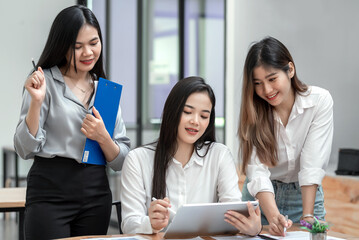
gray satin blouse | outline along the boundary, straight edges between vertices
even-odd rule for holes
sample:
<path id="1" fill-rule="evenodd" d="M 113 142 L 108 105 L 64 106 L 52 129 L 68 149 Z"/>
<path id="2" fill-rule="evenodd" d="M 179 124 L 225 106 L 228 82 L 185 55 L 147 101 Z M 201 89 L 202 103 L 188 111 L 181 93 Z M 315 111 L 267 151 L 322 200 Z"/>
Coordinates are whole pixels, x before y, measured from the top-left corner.
<path id="1" fill-rule="evenodd" d="M 72 158 L 81 163 L 82 155 L 85 144 L 86 136 L 80 131 L 83 120 L 87 114 L 91 114 L 94 102 L 94 94 L 87 110 L 65 83 L 64 79 L 58 67 L 56 66 L 49 69 L 44 69 L 46 84 L 46 95 L 41 107 L 39 129 L 35 138 L 31 135 L 25 121 L 25 118 L 29 108 L 31 100 L 31 96 L 26 89 L 24 91 L 19 123 L 18 123 L 14 137 L 14 146 L 17 153 L 24 159 L 29 159 L 34 157 L 35 155 L 48 158 L 52 158 L 58 156 Z M 119 107 L 114 131 L 112 140 L 120 147 L 120 154 L 113 160 L 107 164 L 116 171 L 121 170 L 124 159 L 130 148 L 130 141 L 126 134 L 126 129 L 121 114 L 121 108 Z M 99 83 L 95 80 L 95 92 Z"/>

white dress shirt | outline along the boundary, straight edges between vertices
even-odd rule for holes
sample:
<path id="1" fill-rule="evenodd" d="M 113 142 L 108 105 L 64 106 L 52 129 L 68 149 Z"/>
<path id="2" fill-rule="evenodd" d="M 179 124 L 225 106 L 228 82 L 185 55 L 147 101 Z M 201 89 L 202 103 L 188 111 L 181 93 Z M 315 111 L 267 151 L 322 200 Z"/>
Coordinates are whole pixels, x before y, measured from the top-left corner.
<path id="1" fill-rule="evenodd" d="M 328 164 L 331 150 L 333 135 L 333 101 L 331 95 L 327 90 L 317 87 L 312 86 L 302 95 L 296 94 L 295 101 L 287 123 L 286 128 L 282 123 L 280 117 L 274 112 L 275 126 L 277 132 L 276 136 L 278 147 L 278 162 L 276 166 L 272 168 L 268 168 L 265 164 L 261 163 L 256 154 L 256 150 L 253 151 L 246 173 L 249 180 L 247 187 L 250 194 L 255 197 L 258 192 L 274 192 L 271 180 L 277 180 L 285 183 L 296 182 L 298 181 L 300 186 L 311 185 L 315 184 L 320 185 L 325 174 L 325 169 Z"/>
<path id="2" fill-rule="evenodd" d="M 239 191 L 237 169 L 232 156 L 229 150 L 225 145 L 218 143 L 213 143 L 205 157 L 198 156 L 195 151 L 188 162 L 183 168 L 181 163 L 173 158 L 168 167 L 166 180 L 167 196 L 170 200 L 172 209 L 176 211 L 181 205 L 191 203 L 203 203 L 241 201 L 241 192 Z M 153 146 L 145 146 L 133 150 L 126 156 L 121 175 L 121 181 L 120 198 L 122 206 L 122 223 L 121 227 L 124 233 L 137 233 L 152 234 L 152 229 L 148 213 L 151 201 L 153 169 L 155 151 Z M 206 146 L 199 151 L 200 156 L 205 154 Z M 170 220 L 174 217 L 171 215 Z"/>

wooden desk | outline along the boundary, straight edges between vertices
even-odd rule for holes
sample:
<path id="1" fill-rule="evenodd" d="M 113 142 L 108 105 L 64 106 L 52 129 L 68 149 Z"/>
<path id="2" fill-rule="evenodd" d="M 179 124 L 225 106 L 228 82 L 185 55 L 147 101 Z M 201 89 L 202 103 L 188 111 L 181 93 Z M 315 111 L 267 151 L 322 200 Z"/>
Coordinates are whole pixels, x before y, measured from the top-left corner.
<path id="1" fill-rule="evenodd" d="M 0 212 L 19 212 L 19 238 L 20 240 L 24 239 L 24 213 L 25 209 L 26 193 L 26 188 L 0 188 Z"/>
<path id="2" fill-rule="evenodd" d="M 112 235 L 92 236 L 86 236 L 76 237 L 64 238 L 61 240 L 79 240 L 83 239 L 100 238 L 121 237 L 126 237 L 135 236 L 132 234 L 124 234 L 120 235 Z M 328 234 L 330 236 L 341 238 L 349 240 L 358 240 L 359 236 L 357 237 L 352 236 L 345 234 L 329 231 Z M 163 239 L 164 232 L 161 233 L 149 235 L 139 234 L 139 236 L 146 238 L 150 240 L 159 240 Z M 304 231 L 300 228 L 300 224 L 295 224 L 287 231 Z M 267 233 L 268 226 L 264 226 L 262 233 Z M 205 237 L 201 237 L 207 240 L 212 240 L 214 239 L 208 236 L 207 236 Z"/>

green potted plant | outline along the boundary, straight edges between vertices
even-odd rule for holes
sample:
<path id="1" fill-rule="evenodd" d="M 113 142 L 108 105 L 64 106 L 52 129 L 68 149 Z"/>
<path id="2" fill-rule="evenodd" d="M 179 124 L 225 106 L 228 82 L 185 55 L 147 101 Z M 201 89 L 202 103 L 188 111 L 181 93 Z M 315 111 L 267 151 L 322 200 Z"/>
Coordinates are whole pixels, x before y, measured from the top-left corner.
<path id="1" fill-rule="evenodd" d="M 328 223 L 319 221 L 314 215 L 314 221 L 313 223 L 303 220 L 300 221 L 300 224 L 303 226 L 300 228 L 308 230 L 310 233 L 310 239 L 313 240 L 326 240 L 327 238 L 327 232 L 329 228 L 329 227 Z"/>

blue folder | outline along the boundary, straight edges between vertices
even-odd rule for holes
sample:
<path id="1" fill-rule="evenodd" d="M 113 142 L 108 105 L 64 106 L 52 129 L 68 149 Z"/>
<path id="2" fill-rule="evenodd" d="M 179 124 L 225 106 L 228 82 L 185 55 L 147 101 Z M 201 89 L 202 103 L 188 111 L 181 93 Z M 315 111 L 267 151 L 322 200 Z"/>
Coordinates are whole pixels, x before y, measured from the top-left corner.
<path id="1" fill-rule="evenodd" d="M 98 85 L 96 93 L 94 102 L 94 106 L 99 112 L 104 122 L 106 129 L 112 138 L 113 134 L 117 116 L 120 101 L 122 90 L 122 85 L 105 79 L 103 78 L 99 78 Z M 83 153 L 82 160 L 83 163 L 98 165 L 106 165 L 106 160 L 101 148 L 97 141 L 92 140 L 87 138 L 86 141 Z"/>

